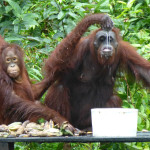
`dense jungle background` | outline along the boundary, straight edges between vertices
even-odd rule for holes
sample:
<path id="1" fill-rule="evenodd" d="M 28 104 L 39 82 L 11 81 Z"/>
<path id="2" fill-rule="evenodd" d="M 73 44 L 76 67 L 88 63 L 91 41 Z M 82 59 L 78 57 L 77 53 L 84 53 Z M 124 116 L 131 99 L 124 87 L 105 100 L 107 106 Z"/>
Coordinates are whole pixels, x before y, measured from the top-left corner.
<path id="1" fill-rule="evenodd" d="M 129 42 L 137 48 L 138 53 L 148 60 L 150 60 L 150 0 L 123 0 L 125 1 L 117 0 L 0 0 L 0 33 L 8 43 L 16 43 L 24 49 L 24 58 L 29 75 L 33 82 L 39 81 L 43 78 L 44 72 L 42 69 L 45 60 L 55 48 L 58 43 L 69 33 L 84 16 L 93 13 L 108 13 L 114 22 L 114 25 L 120 29 L 124 40 Z M 118 74 L 119 77 L 116 83 L 115 90 L 123 100 L 123 107 L 128 108 L 136 108 L 139 110 L 138 121 L 138 131 L 145 129 L 150 131 L 150 93 L 148 87 L 147 89 L 143 87 L 142 83 L 134 83 L 134 80 L 126 74 Z M 150 150 L 150 143 L 138 143 L 93 143 L 71 143 L 72 150 L 99 150 L 103 149 L 112 150 Z M 52 150 L 56 149 L 59 150 L 63 149 L 64 143 L 45 143 L 41 144 L 35 143 L 15 143 L 15 150 Z M 86 36 L 91 31 L 99 27 L 97 26 L 92 26 L 87 31 Z"/>

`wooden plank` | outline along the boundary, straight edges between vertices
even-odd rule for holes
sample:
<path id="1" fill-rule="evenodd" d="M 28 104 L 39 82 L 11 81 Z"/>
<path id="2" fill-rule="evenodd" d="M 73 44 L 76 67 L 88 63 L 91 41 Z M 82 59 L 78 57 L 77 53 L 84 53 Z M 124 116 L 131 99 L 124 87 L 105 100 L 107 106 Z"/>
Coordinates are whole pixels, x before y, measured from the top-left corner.
<path id="1" fill-rule="evenodd" d="M 48 142 L 46 143 L 55 142 L 69 142 L 67 143 L 72 142 L 72 143 L 79 142 L 83 143 L 98 142 L 150 142 L 150 132 L 139 132 L 138 131 L 137 136 L 133 137 L 101 137 L 89 135 L 83 136 L 69 136 L 65 137 L 67 136 L 53 137 L 24 137 L 8 138 L 0 138 L 0 142 L 3 143 L 20 142 L 37 142 L 41 143 Z"/>

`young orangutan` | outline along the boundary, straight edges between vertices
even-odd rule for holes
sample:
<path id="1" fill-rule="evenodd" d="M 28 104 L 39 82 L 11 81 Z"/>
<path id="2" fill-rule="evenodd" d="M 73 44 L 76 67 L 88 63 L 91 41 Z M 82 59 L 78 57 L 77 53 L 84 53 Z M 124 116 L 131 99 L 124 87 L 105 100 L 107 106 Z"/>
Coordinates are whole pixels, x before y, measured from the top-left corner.
<path id="1" fill-rule="evenodd" d="M 68 121 L 57 112 L 39 103 L 35 103 L 34 94 L 32 90 L 32 86 L 27 73 L 23 59 L 23 52 L 20 47 L 14 44 L 7 44 L 6 42 L 0 50 L 0 111 L 0 124 L 8 124 L 17 121 L 26 121 L 24 120 L 36 121 L 40 118 L 44 118 L 44 119 L 48 120 L 52 119 L 55 123 L 57 123 L 61 126 L 62 124 L 67 122 Z M 72 125 L 68 123 L 67 128 L 72 131 L 74 130 L 73 126 Z"/>

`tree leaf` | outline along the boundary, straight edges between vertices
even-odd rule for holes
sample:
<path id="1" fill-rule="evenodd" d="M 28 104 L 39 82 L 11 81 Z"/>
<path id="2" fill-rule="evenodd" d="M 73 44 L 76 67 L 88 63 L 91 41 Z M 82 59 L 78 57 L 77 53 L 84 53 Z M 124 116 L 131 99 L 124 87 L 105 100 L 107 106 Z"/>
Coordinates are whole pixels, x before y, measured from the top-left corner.
<path id="1" fill-rule="evenodd" d="M 136 0 L 129 0 L 127 4 L 127 7 L 130 9 L 131 8 L 135 1 Z"/>
<path id="2" fill-rule="evenodd" d="M 63 11 L 60 11 L 57 17 L 60 21 L 62 18 L 64 18 L 65 14 Z"/>
<path id="3" fill-rule="evenodd" d="M 31 13 L 29 14 L 25 14 L 22 19 L 23 19 L 24 25 L 29 26 L 39 25 L 38 24 L 38 23 L 35 19 L 37 16 L 38 18 L 38 15 Z"/>
<path id="4" fill-rule="evenodd" d="M 22 11 L 21 10 L 20 6 L 18 5 L 19 4 L 11 0 L 6 0 L 11 6 L 16 13 L 13 13 L 18 17 L 20 17 Z"/>
<path id="5" fill-rule="evenodd" d="M 23 38 L 12 36 L 10 37 L 5 38 L 5 40 L 9 42 L 12 41 L 21 41 Z"/>

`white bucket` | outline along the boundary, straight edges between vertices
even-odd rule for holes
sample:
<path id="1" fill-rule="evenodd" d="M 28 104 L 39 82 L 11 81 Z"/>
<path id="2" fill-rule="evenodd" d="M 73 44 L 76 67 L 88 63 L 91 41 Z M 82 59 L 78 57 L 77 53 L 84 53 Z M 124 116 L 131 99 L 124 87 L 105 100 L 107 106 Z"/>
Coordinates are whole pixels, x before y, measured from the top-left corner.
<path id="1" fill-rule="evenodd" d="M 123 137 L 127 137 L 134 136 L 135 138 L 137 131 L 137 125 L 138 111 L 137 109 L 119 108 L 93 108 L 95 109 L 91 109 L 92 119 L 92 124 L 93 136 L 104 136 L 108 137 L 112 136 Z"/>

